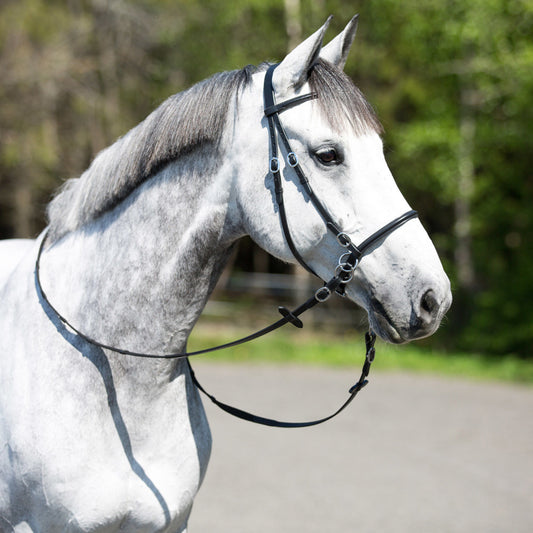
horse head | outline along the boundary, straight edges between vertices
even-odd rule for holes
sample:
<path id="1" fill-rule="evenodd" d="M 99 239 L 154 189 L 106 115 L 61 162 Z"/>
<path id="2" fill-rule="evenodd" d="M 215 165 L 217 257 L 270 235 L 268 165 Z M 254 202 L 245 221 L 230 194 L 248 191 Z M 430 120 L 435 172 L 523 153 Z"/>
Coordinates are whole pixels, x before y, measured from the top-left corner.
<path id="1" fill-rule="evenodd" d="M 331 278 L 343 253 L 339 240 L 328 228 L 328 222 L 311 197 L 305 179 L 333 222 L 352 243 L 361 242 L 410 208 L 397 186 L 384 158 L 381 124 L 364 97 L 342 70 L 356 31 L 358 17 L 354 17 L 340 35 L 323 48 L 322 43 L 329 22 L 292 51 L 273 69 L 271 83 L 276 103 L 280 106 L 278 115 L 290 146 L 280 145 L 280 156 L 272 163 L 272 129 L 264 110 L 262 96 L 266 73 L 258 71 L 241 96 L 234 128 L 234 151 L 240 159 L 235 163 L 236 205 L 245 232 L 269 253 L 287 262 L 300 261 L 325 281 Z M 353 277 L 345 286 L 345 295 L 367 311 L 371 328 L 383 338 L 395 344 L 432 335 L 451 304 L 450 284 L 432 242 L 418 219 L 412 217 L 393 232 L 375 240 L 365 251 L 353 272 Z M 273 175 L 278 170 L 283 183 L 282 207 Z M 283 231 L 279 213 L 281 207 L 286 213 L 288 230 Z M 262 158 L 241 158 L 249 153 L 262 154 Z M 296 171 L 295 160 L 305 176 L 303 181 Z"/>

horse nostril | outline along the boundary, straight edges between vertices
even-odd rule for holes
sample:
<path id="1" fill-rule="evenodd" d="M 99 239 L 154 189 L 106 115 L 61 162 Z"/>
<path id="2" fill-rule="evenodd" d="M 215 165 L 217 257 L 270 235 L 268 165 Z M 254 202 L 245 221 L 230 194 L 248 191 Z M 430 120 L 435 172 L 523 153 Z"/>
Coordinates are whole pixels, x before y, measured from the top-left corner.
<path id="1" fill-rule="evenodd" d="M 410 334 L 411 338 L 420 338 L 425 336 L 434 329 L 439 312 L 440 305 L 436 295 L 433 289 L 428 289 L 423 295 L 420 300 L 418 310 L 414 309 L 410 320 Z"/>
<path id="2" fill-rule="evenodd" d="M 430 315 L 431 319 L 435 315 L 439 307 L 439 304 L 433 290 L 431 288 L 423 294 L 421 301 L 421 310 Z"/>
<path id="3" fill-rule="evenodd" d="M 426 290 L 417 302 L 414 299 L 409 322 L 409 328 L 406 339 L 411 340 L 422 338 L 432 334 L 438 327 L 444 314 L 450 306 L 451 302 L 451 294 L 445 291 L 441 291 L 438 286 L 434 289 L 432 288 Z"/>

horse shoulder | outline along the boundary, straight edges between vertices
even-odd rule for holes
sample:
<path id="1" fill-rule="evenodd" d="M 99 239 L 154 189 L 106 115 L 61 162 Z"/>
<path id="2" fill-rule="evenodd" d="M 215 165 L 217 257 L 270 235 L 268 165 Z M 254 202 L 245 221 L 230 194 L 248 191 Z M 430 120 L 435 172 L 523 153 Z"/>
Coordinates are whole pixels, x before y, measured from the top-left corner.
<path id="1" fill-rule="evenodd" d="M 145 402 L 139 392 L 137 409 L 128 393 L 129 387 L 119 387 L 120 374 L 110 367 L 107 356 L 99 349 L 80 349 L 76 336 L 61 330 L 61 324 L 53 323 L 40 302 L 34 281 L 35 254 L 29 253 L 27 243 L 11 249 L 20 251 L 18 262 L 1 290 L 0 339 L 0 440 L 4 445 L 0 450 L 0 517 L 8 519 L 11 506 L 38 509 L 46 503 L 62 511 L 57 523 L 69 523 L 73 518 L 88 529 L 112 516 L 120 523 L 143 524 L 143 530 L 178 530 L 186 521 L 195 495 L 205 471 L 210 448 L 210 435 L 197 392 L 186 383 L 187 377 L 181 374 L 162 389 L 157 401 Z M 49 518 L 46 512 L 38 512 L 38 523 L 46 523 Z M 135 509 L 128 506 L 131 501 L 139 502 Z M 87 506 L 87 501 L 97 502 L 96 506 Z M 19 493 L 18 504 L 12 500 Z"/>

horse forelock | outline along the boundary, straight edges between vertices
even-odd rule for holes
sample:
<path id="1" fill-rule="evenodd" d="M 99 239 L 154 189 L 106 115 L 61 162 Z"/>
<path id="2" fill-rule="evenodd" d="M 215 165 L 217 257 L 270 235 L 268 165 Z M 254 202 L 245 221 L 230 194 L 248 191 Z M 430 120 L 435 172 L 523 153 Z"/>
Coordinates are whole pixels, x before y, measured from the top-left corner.
<path id="1" fill-rule="evenodd" d="M 318 106 L 332 127 L 339 132 L 343 131 L 347 124 L 359 135 L 373 131 L 379 134 L 383 134 L 383 128 L 373 108 L 353 82 L 343 71 L 326 61 L 319 59 L 311 71 L 309 79 L 310 89 L 318 95 Z"/>
<path id="2" fill-rule="evenodd" d="M 68 180 L 48 206 L 49 234 L 52 240 L 57 239 L 69 232 L 77 229 L 115 207 L 140 185 L 156 174 L 173 161 L 202 149 L 202 164 L 214 167 L 219 159 L 219 147 L 224 131 L 230 102 L 249 81 L 254 67 L 249 66 L 241 70 L 219 73 L 166 100 L 142 122 L 97 155 L 87 170 L 78 178 Z"/>

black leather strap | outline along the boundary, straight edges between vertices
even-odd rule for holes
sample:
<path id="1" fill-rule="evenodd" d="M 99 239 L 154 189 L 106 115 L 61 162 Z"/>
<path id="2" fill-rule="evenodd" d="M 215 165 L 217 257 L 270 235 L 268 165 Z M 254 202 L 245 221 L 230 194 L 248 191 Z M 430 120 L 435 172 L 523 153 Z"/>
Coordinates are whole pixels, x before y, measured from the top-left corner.
<path id="1" fill-rule="evenodd" d="M 278 207 L 281 225 L 288 246 L 296 260 L 308 271 L 316 275 L 300 253 L 292 238 L 283 199 L 283 190 L 278 153 L 277 135 L 281 141 L 286 153 L 287 164 L 292 167 L 307 196 L 324 221 L 329 231 L 333 233 L 340 243 L 351 255 L 345 261 L 354 267 L 369 246 L 398 227 L 397 219 L 374 234 L 360 245 L 356 246 L 352 243 L 348 235 L 343 232 L 313 190 L 299 163 L 297 155 L 293 152 L 287 135 L 280 121 L 279 113 L 296 105 L 318 97 L 313 93 L 299 96 L 277 104 L 274 101 L 273 73 L 277 65 L 273 64 L 269 67 L 265 75 L 263 92 L 265 115 L 267 119 L 269 132 L 271 161 L 270 168 L 273 177 L 275 190 L 275 196 Z M 410 211 L 401 217 L 408 217 L 405 221 L 418 215 L 415 211 Z"/>
<path id="2" fill-rule="evenodd" d="M 304 95 L 298 96 L 292 99 L 285 101 L 280 104 L 275 104 L 273 103 L 264 109 L 264 114 L 268 117 L 300 104 L 306 101 L 317 98 L 319 96 L 315 93 L 310 93 Z"/>
<path id="3" fill-rule="evenodd" d="M 292 238 L 286 213 L 283 197 L 283 188 L 278 155 L 278 145 L 276 135 L 276 129 L 279 123 L 278 113 L 310 99 L 316 98 L 316 95 L 312 94 L 303 95 L 278 104 L 274 104 L 274 99 L 272 81 L 272 76 L 276 65 L 272 65 L 267 71 L 265 77 L 263 95 L 264 101 L 265 115 L 267 119 L 268 125 L 270 145 L 270 170 L 272 174 L 274 183 L 276 203 L 278 207 L 280 220 L 285 238 L 291 252 L 297 261 L 310 273 L 318 277 L 311 267 L 307 264 L 299 252 Z"/>
<path id="4" fill-rule="evenodd" d="M 414 210 L 410 210 L 381 228 L 374 233 L 357 246 L 360 252 L 361 256 L 374 244 L 384 238 L 410 220 L 418 217 L 418 213 Z"/>
<path id="5" fill-rule="evenodd" d="M 289 323 L 296 325 L 296 318 L 316 305 L 325 301 L 342 283 L 342 277 L 335 275 L 302 304 L 292 311 L 281 309 L 282 318 L 262 329 L 242 338 L 220 345 L 200 350 L 189 352 L 179 352 L 163 354 L 153 354 L 142 352 L 137 352 L 105 344 L 89 336 L 76 327 L 55 308 L 43 288 L 40 276 L 41 259 L 48 234 L 44 233 L 37 255 L 35 270 L 35 282 L 37 290 L 40 295 L 42 302 L 61 322 L 82 339 L 95 346 L 128 356 L 158 359 L 175 359 L 204 354 L 240 345 L 261 337 Z"/>
<path id="6" fill-rule="evenodd" d="M 315 426 L 330 420 L 342 412 L 353 400 L 356 396 L 368 383 L 367 379 L 375 354 L 374 344 L 377 336 L 372 332 L 367 332 L 365 337 L 366 345 L 366 353 L 362 371 L 358 381 L 349 389 L 349 396 L 345 402 L 333 413 L 328 416 L 315 420 L 303 422 L 291 422 L 281 421 L 253 414 L 220 401 L 214 396 L 206 391 L 202 386 L 197 379 L 194 371 L 188 362 L 192 380 L 196 387 L 203 393 L 218 407 L 231 415 L 246 421 L 271 427 L 286 428 L 301 428 Z"/>

